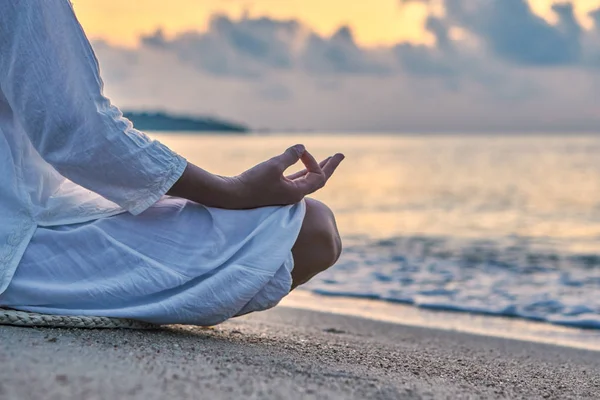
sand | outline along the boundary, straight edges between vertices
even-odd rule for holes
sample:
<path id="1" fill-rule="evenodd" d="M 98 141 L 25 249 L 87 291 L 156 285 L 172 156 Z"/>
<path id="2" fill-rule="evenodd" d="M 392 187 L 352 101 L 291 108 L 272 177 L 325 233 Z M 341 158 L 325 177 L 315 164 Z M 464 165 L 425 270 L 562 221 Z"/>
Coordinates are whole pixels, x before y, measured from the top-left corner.
<path id="1" fill-rule="evenodd" d="M 210 329 L 173 326 L 156 331 L 109 331 L 0 327 L 0 399 L 114 399 L 118 398 L 147 399 L 207 398 L 222 399 L 366 399 L 557 398 L 600 398 L 600 352 L 381 322 L 358 318 L 283 307 L 271 311 L 249 315 Z"/>

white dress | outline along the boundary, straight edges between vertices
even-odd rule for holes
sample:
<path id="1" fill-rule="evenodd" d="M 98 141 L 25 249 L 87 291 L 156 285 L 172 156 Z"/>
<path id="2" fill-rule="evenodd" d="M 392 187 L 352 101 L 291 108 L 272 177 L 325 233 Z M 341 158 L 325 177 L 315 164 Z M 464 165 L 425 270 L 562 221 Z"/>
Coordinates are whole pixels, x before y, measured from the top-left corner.
<path id="1" fill-rule="evenodd" d="M 213 209 L 164 195 L 182 174 L 187 164 L 184 158 L 135 129 L 103 94 L 97 60 L 68 0 L 0 1 L 0 306 L 55 314 L 124 317 L 159 323 L 214 324 L 236 315 L 272 307 L 290 290 L 292 263 L 291 250 L 303 221 L 305 204 L 247 211 L 230 211 Z"/>
<path id="2" fill-rule="evenodd" d="M 293 206 L 237 211 L 208 208 L 182 199 L 165 198 L 139 215 L 123 214 L 80 224 L 41 228 L 36 231 L 7 290 L 0 297 L 0 304 L 18 309 L 51 314 L 103 316 L 127 318 L 162 324 L 176 323 L 202 325 L 215 325 L 237 315 L 273 308 L 290 290 L 293 260 L 290 250 L 301 227 L 305 207 L 304 202 Z"/>

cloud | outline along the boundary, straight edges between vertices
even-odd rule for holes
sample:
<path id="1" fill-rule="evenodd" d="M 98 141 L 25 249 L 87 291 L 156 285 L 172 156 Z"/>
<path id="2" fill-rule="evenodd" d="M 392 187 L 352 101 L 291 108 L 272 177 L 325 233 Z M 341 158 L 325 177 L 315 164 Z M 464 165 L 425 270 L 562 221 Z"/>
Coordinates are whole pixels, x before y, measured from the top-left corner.
<path id="1" fill-rule="evenodd" d="M 341 74 L 364 75 L 378 75 L 388 73 L 391 67 L 382 60 L 379 60 L 376 54 L 368 49 L 360 48 L 355 42 L 351 29 L 348 27 L 341 27 L 338 31 L 329 38 L 325 38 L 313 33 L 310 34 L 302 49 L 299 54 L 300 64 L 307 72 L 315 74 Z"/>
<path id="2" fill-rule="evenodd" d="M 440 76 L 448 78 L 453 78 L 461 75 L 461 63 L 456 57 L 456 50 L 454 45 L 449 36 L 449 29 L 444 20 L 434 17 L 428 17 L 426 24 L 426 29 L 433 34 L 436 40 L 436 46 L 432 47 L 423 45 L 415 45 L 408 43 L 401 43 L 395 46 L 393 50 L 405 71 L 408 73 L 420 76 Z"/>
<path id="3" fill-rule="evenodd" d="M 596 30 L 600 30 L 600 8 L 589 13 L 590 17 L 592 18 L 594 22 L 594 26 Z"/>
<path id="4" fill-rule="evenodd" d="M 254 79 L 259 78 L 265 73 L 265 68 L 288 69 L 292 67 L 293 59 L 292 51 L 295 38 L 299 35 L 300 25 L 294 21 L 278 21 L 267 18 L 250 19 L 245 18 L 238 21 L 234 21 L 225 16 L 217 15 L 212 18 L 207 32 L 188 32 L 181 34 L 170 40 L 166 39 L 160 30 L 149 36 L 143 37 L 141 41 L 142 46 L 150 47 L 177 55 L 182 62 L 188 63 L 206 72 L 215 75 Z"/>
<path id="5" fill-rule="evenodd" d="M 448 20 L 466 29 L 482 41 L 498 58 L 521 65 L 536 66 L 553 66 L 574 64 L 578 62 L 581 56 L 580 39 L 582 29 L 574 16 L 572 3 L 554 4 L 553 10 L 559 18 L 559 24 L 553 25 L 534 13 L 528 3 L 524 0 L 447 0 L 445 4 L 448 14 Z"/>
<path id="6" fill-rule="evenodd" d="M 142 45 L 177 54 L 182 61 L 191 64 L 208 73 L 221 76 L 232 76 L 240 78 L 256 79 L 273 70 L 303 69 L 312 74 L 377 74 L 384 73 L 388 70 L 373 57 L 368 49 L 359 48 L 355 43 L 351 29 L 347 27 L 342 27 L 330 37 L 324 37 L 312 32 L 309 28 L 294 20 L 280 21 L 265 17 L 253 19 L 245 17 L 237 21 L 225 16 L 219 15 L 212 18 L 207 32 L 188 32 L 177 36 L 171 40 L 167 40 L 160 29 L 151 35 L 141 38 Z"/>
<path id="7" fill-rule="evenodd" d="M 355 40 L 351 28 L 343 26 L 330 36 L 318 34 L 300 21 L 242 17 L 238 19 L 216 14 L 205 32 L 190 31 L 168 38 L 160 30 L 141 38 L 139 48 L 124 49 L 101 42 L 93 43 L 100 60 L 107 90 L 117 104 L 127 108 L 158 108 L 197 114 L 211 114 L 244 122 L 256 127 L 338 130 L 451 131 L 600 131 L 600 117 L 594 105 L 600 82 L 600 9 L 592 13 L 594 28 L 586 31 L 577 20 L 570 2 L 553 6 L 558 22 L 553 24 L 535 15 L 525 0 L 445 0 L 445 13 L 428 16 L 425 28 L 436 38 L 433 46 L 405 43 L 375 48 L 361 46 Z"/>
<path id="8" fill-rule="evenodd" d="M 593 30 L 589 34 L 584 36 L 583 43 L 584 52 L 585 56 L 585 63 L 593 68 L 600 69 L 600 9 L 590 12 L 590 17 L 594 20 L 594 25 Z"/>

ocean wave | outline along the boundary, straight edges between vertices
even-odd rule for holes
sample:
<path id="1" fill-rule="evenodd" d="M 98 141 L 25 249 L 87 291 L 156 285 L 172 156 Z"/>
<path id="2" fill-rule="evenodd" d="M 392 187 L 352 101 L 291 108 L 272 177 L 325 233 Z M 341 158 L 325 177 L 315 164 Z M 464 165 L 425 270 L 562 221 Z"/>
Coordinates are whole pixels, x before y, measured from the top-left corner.
<path id="1" fill-rule="evenodd" d="M 438 237 L 400 237 L 374 241 L 361 238 L 351 238 L 338 264 L 314 279 L 305 288 L 321 295 L 365 298 L 410 304 L 423 308 L 455 312 L 465 312 L 527 319 L 580 328 L 600 329 L 600 257 L 593 254 L 572 254 L 561 248 L 560 244 L 542 239 L 512 237 L 493 240 L 466 240 Z"/>

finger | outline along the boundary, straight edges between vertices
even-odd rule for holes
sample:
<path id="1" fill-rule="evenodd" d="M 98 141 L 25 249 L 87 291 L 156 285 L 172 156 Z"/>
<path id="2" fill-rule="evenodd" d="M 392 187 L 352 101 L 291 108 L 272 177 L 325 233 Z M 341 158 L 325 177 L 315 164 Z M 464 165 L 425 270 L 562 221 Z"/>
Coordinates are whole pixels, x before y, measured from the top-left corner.
<path id="1" fill-rule="evenodd" d="M 313 193 L 321 188 L 325 185 L 326 181 L 325 175 L 316 173 L 308 172 L 305 176 L 296 180 L 292 181 L 295 186 L 297 190 L 301 192 L 303 196 L 305 196 Z"/>
<path id="2" fill-rule="evenodd" d="M 337 168 L 344 159 L 346 157 L 342 154 L 338 153 L 332 157 L 331 158 L 327 164 L 323 166 L 323 173 L 324 173 L 327 180 L 331 177 Z"/>
<path id="3" fill-rule="evenodd" d="M 319 164 L 322 169 L 326 164 L 332 157 L 333 156 L 330 156 L 320 162 Z"/>
<path id="4" fill-rule="evenodd" d="M 309 172 L 313 172 L 318 174 L 322 174 L 322 170 L 316 160 L 309 152 L 305 150 L 301 156 L 301 159 L 304 164 Z"/>
<path id="5" fill-rule="evenodd" d="M 303 170 L 295 173 L 288 176 L 287 175 L 287 179 L 292 180 L 294 180 L 302 177 L 308 173 L 308 171 L 309 170 L 305 169 Z M 320 166 L 322 170 L 323 169 L 327 163 L 332 157 L 328 157 L 320 162 L 319 165 Z"/>
<path id="6" fill-rule="evenodd" d="M 284 170 L 298 162 L 303 154 L 305 153 L 305 148 L 302 144 L 298 144 L 289 148 L 282 154 L 274 158 L 281 167 Z"/>
<path id="7" fill-rule="evenodd" d="M 345 158 L 343 154 L 338 153 L 326 160 L 321 173 L 314 173 L 309 171 L 306 175 L 293 181 L 297 189 L 302 192 L 303 196 L 305 196 L 315 192 L 323 187 L 327 181 L 332 175 L 343 160 Z"/>

